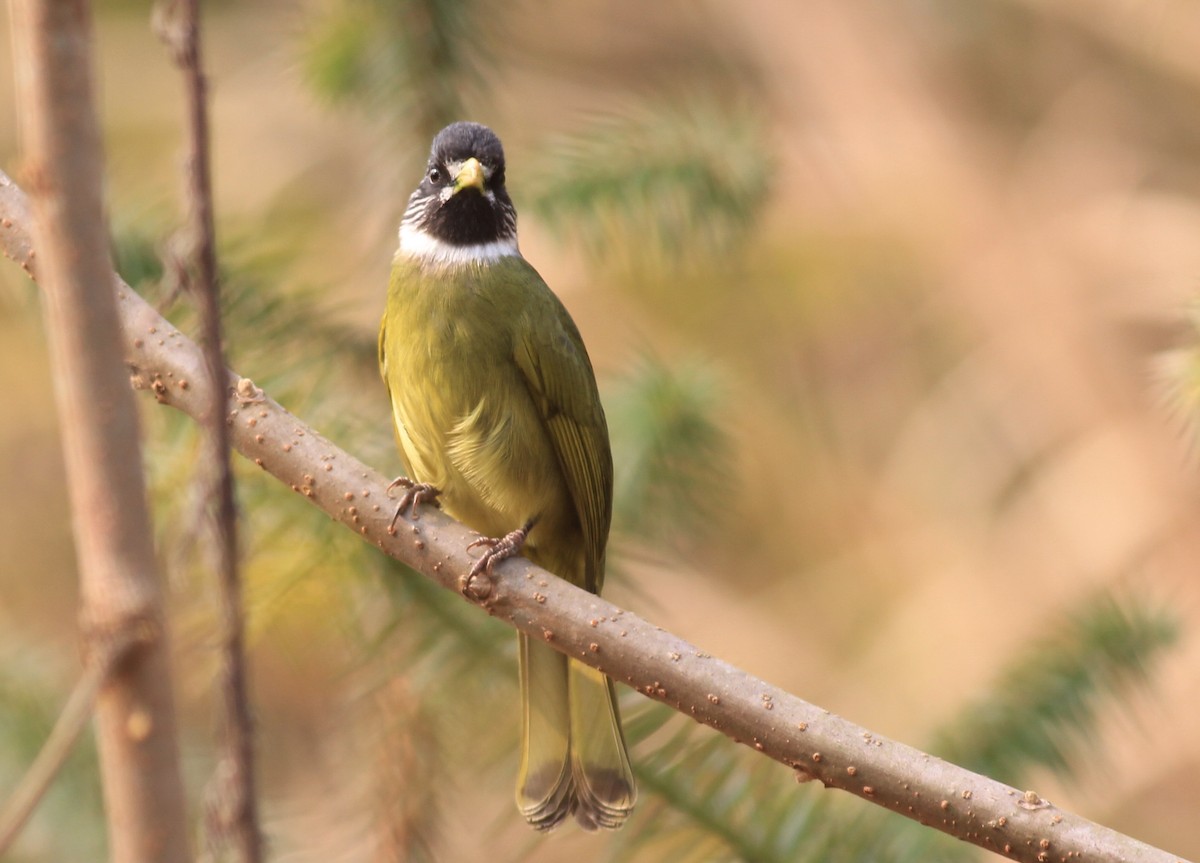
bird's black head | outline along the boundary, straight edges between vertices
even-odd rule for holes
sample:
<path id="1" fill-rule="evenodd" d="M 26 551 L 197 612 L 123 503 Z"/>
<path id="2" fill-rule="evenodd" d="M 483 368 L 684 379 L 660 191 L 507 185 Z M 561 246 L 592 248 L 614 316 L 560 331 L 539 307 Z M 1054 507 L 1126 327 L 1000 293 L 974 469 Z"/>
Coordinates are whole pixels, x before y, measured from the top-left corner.
<path id="1" fill-rule="evenodd" d="M 501 142 L 490 129 L 477 123 L 456 122 L 443 129 L 434 139 L 423 179 L 410 198 L 403 222 L 404 229 L 418 231 L 451 246 L 466 247 L 516 239 L 516 212 L 505 188 L 505 161 Z"/>

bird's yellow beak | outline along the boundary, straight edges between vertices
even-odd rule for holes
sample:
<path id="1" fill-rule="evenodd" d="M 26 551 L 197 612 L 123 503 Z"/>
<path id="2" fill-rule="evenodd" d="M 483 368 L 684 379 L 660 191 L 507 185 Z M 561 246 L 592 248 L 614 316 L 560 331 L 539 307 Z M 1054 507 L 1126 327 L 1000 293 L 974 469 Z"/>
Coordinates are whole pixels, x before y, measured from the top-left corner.
<path id="1" fill-rule="evenodd" d="M 472 186 L 482 193 L 484 189 L 485 179 L 483 167 L 476 158 L 468 158 L 461 166 L 455 178 L 454 188 L 457 193 Z"/>

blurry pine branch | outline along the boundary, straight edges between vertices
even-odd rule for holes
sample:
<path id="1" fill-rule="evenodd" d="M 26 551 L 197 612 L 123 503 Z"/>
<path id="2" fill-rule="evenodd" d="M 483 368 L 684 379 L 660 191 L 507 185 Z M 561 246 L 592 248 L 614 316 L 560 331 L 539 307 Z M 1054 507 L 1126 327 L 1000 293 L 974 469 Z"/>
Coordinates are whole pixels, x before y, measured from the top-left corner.
<path id="1" fill-rule="evenodd" d="M 930 750 L 950 761 L 1013 785 L 1020 784 L 1033 768 L 1047 769 L 1064 778 L 1075 778 L 1082 763 L 1094 763 L 1102 753 L 1094 752 L 1095 727 L 1101 714 L 1127 706 L 1130 691 L 1149 682 L 1154 662 L 1178 641 L 1181 623 L 1175 615 L 1147 600 L 1101 593 L 1081 601 L 1080 607 L 1067 612 L 1054 631 L 1013 663 L 987 693 L 965 709 L 958 719 L 934 737 Z"/>
<path id="2" fill-rule="evenodd" d="M 772 162 L 761 124 L 749 110 L 696 96 L 676 104 L 647 104 L 627 116 L 599 119 L 573 134 L 551 140 L 528 192 L 531 212 L 563 238 L 577 239 L 597 260 L 629 255 L 633 264 L 665 258 L 676 265 L 686 257 L 711 262 L 732 251 L 753 226 L 768 194 Z"/>
<path id="3" fill-rule="evenodd" d="M 668 859 L 680 861 L 845 861 L 849 863 L 923 863 L 964 859 L 963 844 L 892 813 L 864 807 L 796 783 L 795 774 L 775 764 L 765 764 L 743 748 L 685 721 L 661 705 L 644 703 L 627 718 L 627 734 L 637 745 L 637 771 L 647 799 L 628 830 L 618 837 L 609 859 Z M 1131 692 L 1148 687 L 1156 665 L 1176 643 L 1180 633 L 1178 617 L 1160 605 L 1134 595 L 1099 592 L 1067 615 L 1066 626 L 1016 655 L 997 681 L 935 734 L 929 752 L 1021 788 L 1041 770 L 1069 779 L 1103 761 L 1104 752 L 1094 732 L 1099 717 L 1128 706 Z"/>
<path id="4" fill-rule="evenodd" d="M 99 764 L 94 739 L 86 733 L 73 750 L 12 854 L 3 859 L 18 863 L 28 860 L 80 860 L 101 859 L 105 852 L 104 818 L 101 803 Z M 57 718 L 61 707 L 61 693 L 71 685 L 55 662 L 23 645 L 17 650 L 6 643 L 0 653 L 0 767 L 0 788 L 5 789 L 3 799 L 15 787 L 40 750 Z M 61 823 L 72 823 L 72 830 L 55 829 Z"/>
<path id="5" fill-rule="evenodd" d="M 417 142 L 423 147 L 443 125 L 464 117 L 463 92 L 485 92 L 486 70 L 490 63 L 489 38 L 495 38 L 497 17 L 502 17 L 500 9 L 490 9 L 477 0 L 330 0 L 310 26 L 303 49 L 304 69 L 314 91 L 335 105 L 354 105 L 371 117 L 390 123 L 403 123 L 400 140 L 406 147 Z"/>
<path id="6" fill-rule="evenodd" d="M 733 479 L 727 463 L 733 444 L 717 417 L 722 416 L 723 398 L 715 369 L 697 360 L 671 365 L 648 354 L 611 389 L 607 411 L 612 436 L 615 468 L 614 515 L 616 530 L 647 543 L 695 540 L 721 503 L 722 493 Z"/>
<path id="7" fill-rule="evenodd" d="M 1014 657 L 994 682 L 933 735 L 927 751 L 970 769 L 994 776 L 1017 787 L 1027 787 L 1042 771 L 1064 780 L 1076 779 L 1087 770 L 1103 770 L 1105 752 L 1094 730 L 1102 717 L 1129 709 L 1133 695 L 1152 684 L 1156 667 L 1179 641 L 1181 622 L 1175 613 L 1153 599 L 1130 592 L 1099 590 L 1062 615 L 1061 629 L 1048 633 Z M 843 832 L 862 848 L 856 859 L 910 861 L 961 859 L 962 847 L 944 836 L 884 813 L 859 811 Z M 879 822 L 876 831 L 863 826 Z"/>

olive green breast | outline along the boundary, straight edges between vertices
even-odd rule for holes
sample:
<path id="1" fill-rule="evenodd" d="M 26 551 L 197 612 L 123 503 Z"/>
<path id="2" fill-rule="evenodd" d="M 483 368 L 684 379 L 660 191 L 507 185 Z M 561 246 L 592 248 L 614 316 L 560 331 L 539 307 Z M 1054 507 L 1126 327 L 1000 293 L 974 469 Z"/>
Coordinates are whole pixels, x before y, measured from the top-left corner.
<path id="1" fill-rule="evenodd" d="M 563 576 L 597 590 L 602 579 L 604 551 L 611 515 L 612 469 L 607 430 L 591 365 L 578 331 L 562 304 L 524 259 L 513 255 L 488 264 L 462 264 L 436 268 L 399 258 L 394 266 L 380 336 L 380 364 L 392 402 L 397 435 L 410 476 L 440 487 L 446 510 L 481 533 L 497 536 L 536 518 L 528 549 L 532 558 Z"/>

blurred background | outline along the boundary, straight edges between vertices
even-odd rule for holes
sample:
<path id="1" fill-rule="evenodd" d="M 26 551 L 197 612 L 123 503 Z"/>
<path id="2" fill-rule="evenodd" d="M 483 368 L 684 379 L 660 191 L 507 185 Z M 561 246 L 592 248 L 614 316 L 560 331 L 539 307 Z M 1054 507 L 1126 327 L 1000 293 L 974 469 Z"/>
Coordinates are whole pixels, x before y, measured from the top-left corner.
<path id="1" fill-rule="evenodd" d="M 733 663 L 863 726 L 977 769 L 1184 857 L 1200 858 L 1200 642 L 1200 533 L 1196 451 L 1200 385 L 1200 112 L 1200 4 L 1193 0 L 923 0 L 486 2 L 482 0 L 273 0 L 208 4 L 205 37 L 212 96 L 216 198 L 231 365 L 333 439 L 389 475 L 400 472 L 373 344 L 399 220 L 438 127 L 460 117 L 489 123 L 505 142 L 524 252 L 576 316 L 600 376 L 619 474 L 607 596 Z M 514 639 L 507 629 L 393 564 L 271 480 L 238 462 L 264 824 L 274 861 L 523 860 L 965 860 L 988 856 L 844 795 L 797 783 L 789 772 L 624 690 L 622 703 L 642 785 L 641 809 L 619 835 L 531 834 L 512 806 L 517 721 Z M 15 265 L 0 261 L 0 793 L 21 776 L 79 672 L 75 566 L 39 297 Z M 148 3 L 97 3 L 97 51 L 114 255 L 119 271 L 187 330 L 193 312 L 163 281 L 160 258 L 181 218 L 181 83 L 150 28 Z M 144 400 L 143 423 L 160 553 L 171 591 L 184 755 L 202 851 L 202 795 L 213 764 L 215 630 L 190 422 Z M 82 746 L 12 855 L 20 862 L 103 859 L 104 839 L 94 752 Z M 0 167 L 22 181 L 9 33 L 0 33 Z"/>

